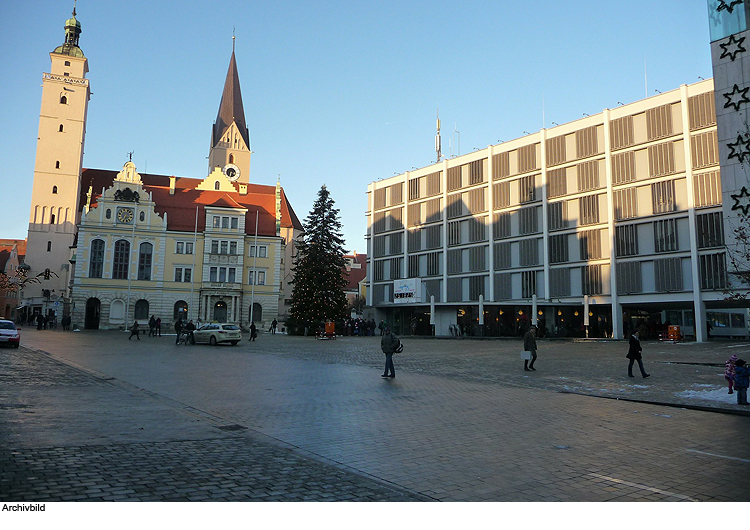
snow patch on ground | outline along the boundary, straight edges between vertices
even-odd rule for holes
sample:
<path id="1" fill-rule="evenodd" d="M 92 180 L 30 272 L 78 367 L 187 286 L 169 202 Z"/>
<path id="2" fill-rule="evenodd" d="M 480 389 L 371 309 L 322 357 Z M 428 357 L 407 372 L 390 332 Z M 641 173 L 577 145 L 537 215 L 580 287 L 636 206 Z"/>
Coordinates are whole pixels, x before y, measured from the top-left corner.
<path id="1" fill-rule="evenodd" d="M 698 387 L 710 387 L 710 389 L 700 390 L 686 390 L 674 394 L 677 398 L 696 399 L 719 402 L 729 404 L 736 404 L 736 394 L 728 394 L 728 391 L 726 387 L 719 387 L 711 385 L 692 385 Z"/>

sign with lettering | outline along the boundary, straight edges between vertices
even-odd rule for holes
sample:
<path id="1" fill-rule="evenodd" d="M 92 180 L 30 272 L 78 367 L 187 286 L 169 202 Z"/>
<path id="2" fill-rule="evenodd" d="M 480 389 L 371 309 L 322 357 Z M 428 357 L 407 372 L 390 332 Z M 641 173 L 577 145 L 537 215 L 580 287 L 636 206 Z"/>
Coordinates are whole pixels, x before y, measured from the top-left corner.
<path id="1" fill-rule="evenodd" d="M 421 289 L 420 291 L 421 284 L 418 279 L 404 279 L 400 280 L 395 280 L 393 285 L 394 291 L 393 297 L 394 303 L 416 303 L 421 302 Z"/>

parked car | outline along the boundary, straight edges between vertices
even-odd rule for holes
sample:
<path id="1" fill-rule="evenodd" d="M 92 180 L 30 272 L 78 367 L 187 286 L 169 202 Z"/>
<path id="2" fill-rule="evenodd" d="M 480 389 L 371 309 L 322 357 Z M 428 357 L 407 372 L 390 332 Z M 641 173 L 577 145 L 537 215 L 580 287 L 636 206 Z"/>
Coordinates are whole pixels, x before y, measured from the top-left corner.
<path id="1" fill-rule="evenodd" d="M 18 348 L 20 344 L 20 333 L 16 327 L 15 323 L 9 320 L 0 320 L 0 344 L 5 345 L 10 345 L 16 348 Z"/>
<path id="2" fill-rule="evenodd" d="M 207 343 L 213 345 L 227 342 L 237 346 L 241 339 L 241 328 L 235 324 L 213 323 L 208 323 L 193 332 L 193 343 Z"/>

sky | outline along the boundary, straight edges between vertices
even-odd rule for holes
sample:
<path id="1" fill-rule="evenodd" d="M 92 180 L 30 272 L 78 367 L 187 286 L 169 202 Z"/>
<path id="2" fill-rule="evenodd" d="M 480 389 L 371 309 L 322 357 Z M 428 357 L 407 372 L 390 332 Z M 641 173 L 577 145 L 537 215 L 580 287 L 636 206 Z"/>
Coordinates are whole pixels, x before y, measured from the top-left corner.
<path id="1" fill-rule="evenodd" d="M 83 166 L 120 171 L 131 150 L 138 172 L 198 178 L 206 177 L 211 128 L 217 114 L 232 49 L 232 33 L 236 35 L 236 57 L 252 152 L 250 183 L 274 185 L 278 178 L 300 220 L 306 218 L 322 185 L 326 185 L 340 213 L 346 250 L 365 253 L 367 184 L 434 163 L 435 118 L 439 108 L 444 156 L 463 154 L 592 114 L 656 94 L 712 77 L 706 0 L 554 1 L 421 1 L 400 0 L 233 2 L 130 0 L 126 2 L 78 0 L 76 10 L 82 29 L 79 44 L 88 59 L 91 92 Z M 0 194 L 2 198 L 0 238 L 26 238 L 41 98 L 41 75 L 50 70 L 49 52 L 64 42 L 63 24 L 72 11 L 73 0 L 0 1 L 4 47 L 0 85 Z"/>

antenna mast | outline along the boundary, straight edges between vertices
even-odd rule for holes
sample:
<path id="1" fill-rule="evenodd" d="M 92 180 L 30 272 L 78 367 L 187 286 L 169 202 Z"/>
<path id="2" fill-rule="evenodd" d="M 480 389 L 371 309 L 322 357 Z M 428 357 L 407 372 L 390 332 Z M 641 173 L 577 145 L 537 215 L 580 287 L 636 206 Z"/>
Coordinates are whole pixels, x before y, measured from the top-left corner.
<path id="1" fill-rule="evenodd" d="M 439 107 L 437 110 L 437 131 L 435 139 L 435 147 L 437 155 L 437 162 L 440 162 L 442 156 L 441 151 L 441 143 L 440 126 L 439 111 Z"/>

